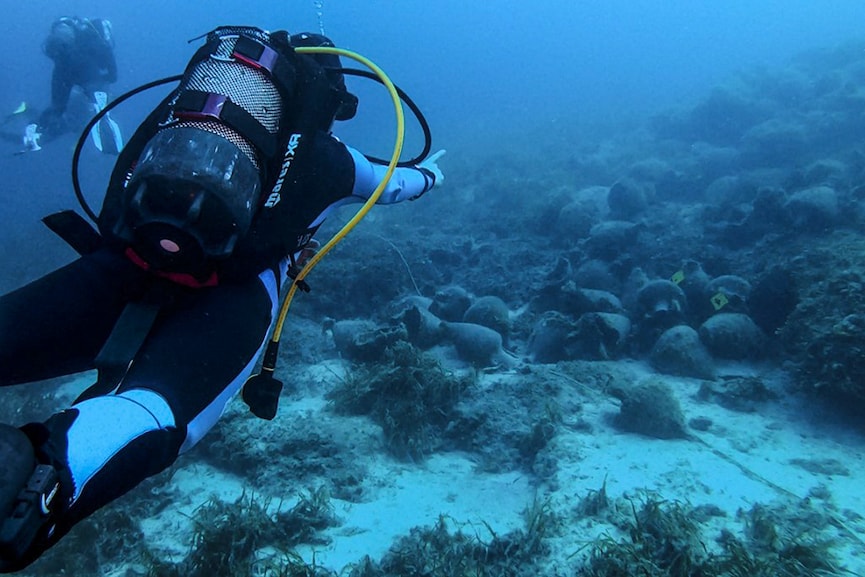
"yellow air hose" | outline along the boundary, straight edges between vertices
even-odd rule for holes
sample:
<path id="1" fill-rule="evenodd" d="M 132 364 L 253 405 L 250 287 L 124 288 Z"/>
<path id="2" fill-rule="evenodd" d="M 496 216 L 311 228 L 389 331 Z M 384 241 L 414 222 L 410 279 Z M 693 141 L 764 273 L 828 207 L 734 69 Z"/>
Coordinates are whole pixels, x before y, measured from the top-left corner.
<path id="1" fill-rule="evenodd" d="M 384 177 L 370 197 L 350 220 L 305 264 L 292 283 L 281 307 L 271 338 L 271 343 L 278 343 L 291 302 L 299 284 L 330 250 L 338 243 L 360 222 L 373 206 L 381 195 L 393 174 L 402 151 L 405 133 L 405 125 L 404 114 L 398 92 L 389 78 L 378 66 L 368 59 L 352 51 L 333 47 L 296 47 L 295 52 L 302 54 L 331 54 L 348 57 L 363 64 L 378 76 L 388 91 L 394 104 L 397 123 L 396 128 L 396 139 L 394 149 Z M 273 370 L 273 367 L 264 366 L 263 370 Z"/>

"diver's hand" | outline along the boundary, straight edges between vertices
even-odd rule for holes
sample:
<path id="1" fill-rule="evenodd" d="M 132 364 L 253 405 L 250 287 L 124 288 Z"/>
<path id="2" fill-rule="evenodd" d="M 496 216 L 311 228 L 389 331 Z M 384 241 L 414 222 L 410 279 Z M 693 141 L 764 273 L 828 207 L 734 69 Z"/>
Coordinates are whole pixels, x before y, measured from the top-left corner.
<path id="1" fill-rule="evenodd" d="M 444 181 L 444 176 L 437 163 L 438 159 L 446 153 L 446 150 L 442 149 L 431 155 L 419 164 L 418 168 L 429 170 L 434 175 L 434 186 L 437 187 L 442 185 Z"/>

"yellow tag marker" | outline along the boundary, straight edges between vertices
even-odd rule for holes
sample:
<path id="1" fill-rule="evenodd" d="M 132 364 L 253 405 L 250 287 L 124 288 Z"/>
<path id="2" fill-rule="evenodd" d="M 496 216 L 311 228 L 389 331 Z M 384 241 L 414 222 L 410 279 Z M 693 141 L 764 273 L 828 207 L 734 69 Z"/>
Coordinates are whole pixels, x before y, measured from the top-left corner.
<path id="1" fill-rule="evenodd" d="M 679 285 L 685 278 L 685 274 L 683 270 L 678 271 L 672 275 L 671 280 L 674 284 Z"/>
<path id="2" fill-rule="evenodd" d="M 717 311 L 721 309 L 728 304 L 729 300 L 727 296 L 723 293 L 719 292 L 712 296 L 710 300 L 715 310 Z"/>

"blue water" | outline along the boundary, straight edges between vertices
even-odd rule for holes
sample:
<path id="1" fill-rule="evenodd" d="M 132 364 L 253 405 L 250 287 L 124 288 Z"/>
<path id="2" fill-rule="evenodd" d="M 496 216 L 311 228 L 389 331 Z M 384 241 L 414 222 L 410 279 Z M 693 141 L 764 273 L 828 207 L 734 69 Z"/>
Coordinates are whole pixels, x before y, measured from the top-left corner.
<path id="1" fill-rule="evenodd" d="M 447 0 L 433 2 L 368 0 L 261 2 L 148 1 L 138 2 L 47 0 L 4 4 L 3 35 L 7 46 L 15 46 L 0 71 L 0 109 L 12 110 L 23 99 L 38 107 L 47 104 L 51 65 L 39 48 L 53 17 L 70 14 L 110 18 L 114 25 L 120 76 L 114 90 L 119 93 L 149 80 L 179 72 L 195 48 L 185 42 L 222 23 L 254 24 L 267 29 L 324 30 L 340 45 L 372 58 L 420 103 L 435 130 L 436 144 L 459 154 L 496 141 L 500 134 L 512 138 L 522 130 L 627 119 L 693 101 L 737 70 L 759 65 L 778 66 L 800 51 L 818 47 L 830 47 L 857 37 L 865 20 L 865 3 L 858 0 L 712 1 L 703 0 L 511 1 L 472 2 Z M 64 165 L 23 162 L 9 158 L 9 149 L 0 151 L 0 168 L 6 182 L 2 195 L 6 219 L 34 219 L 43 208 L 53 208 L 68 191 Z M 357 121 L 345 133 L 356 145 L 385 150 L 391 140 L 390 115 L 383 93 L 369 92 Z M 152 101 L 144 97 L 116 113 L 130 132 Z"/>
<path id="2" fill-rule="evenodd" d="M 810 50 L 827 49 L 865 39 L 865 3 L 860 0 L 715 0 L 568 0 L 510 1 L 322 0 L 219 2 L 44 0 L 4 4 L 3 34 L 8 53 L 0 73 L 0 113 L 13 110 L 23 100 L 37 110 L 48 104 L 51 66 L 40 47 L 53 19 L 64 14 L 108 18 L 113 22 L 119 73 L 114 96 L 154 79 L 180 73 L 199 44 L 186 42 L 221 24 L 254 25 L 273 30 L 325 32 L 339 46 L 359 52 L 379 64 L 422 108 L 433 128 L 434 148 L 448 148 L 442 167 L 470 164 L 471 159 L 531 150 L 556 143 L 555 134 L 581 134 L 589 141 L 607 126 L 634 125 L 667 109 L 687 110 L 739 71 L 760 67 L 783 70 L 792 57 Z M 39 152 L 17 155 L 19 144 L 0 139 L 0 198 L 3 208 L 0 235 L 0 291 L 6 291 L 48 271 L 74 256 L 38 222 L 48 212 L 75 206 L 69 174 L 74 134 Z M 393 138 L 392 112 L 384 92 L 374 84 L 349 78 L 349 87 L 361 97 L 359 116 L 351 123 L 337 126 L 338 135 L 363 151 L 386 156 Z M 97 209 L 113 160 L 86 148 L 82 165 L 82 181 L 88 200 Z M 129 102 L 113 114 L 128 136 L 167 89 L 163 88 Z M 412 153 L 421 145 L 416 127 L 410 126 L 408 149 Z M 461 182 L 451 190 L 469 189 L 471 183 Z"/>

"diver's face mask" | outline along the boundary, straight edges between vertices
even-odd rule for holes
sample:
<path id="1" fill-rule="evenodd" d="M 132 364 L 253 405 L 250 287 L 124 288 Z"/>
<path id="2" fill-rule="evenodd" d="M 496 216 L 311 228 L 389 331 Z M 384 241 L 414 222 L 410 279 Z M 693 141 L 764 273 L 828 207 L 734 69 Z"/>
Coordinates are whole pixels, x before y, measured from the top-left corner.
<path id="1" fill-rule="evenodd" d="M 261 58 L 275 58 L 273 49 L 267 46 L 265 33 L 252 29 L 249 37 L 218 29 L 207 38 L 211 52 L 191 62 L 169 107 L 167 119 L 144 146 L 123 190 L 123 212 L 113 230 L 149 267 L 170 272 L 191 272 L 202 269 L 204 262 L 228 258 L 240 238 L 246 234 L 259 207 L 265 167 L 271 161 L 267 151 L 274 151 L 282 121 L 285 89 L 277 86 L 270 73 L 255 61 L 251 65 L 243 51 L 261 51 Z"/>

